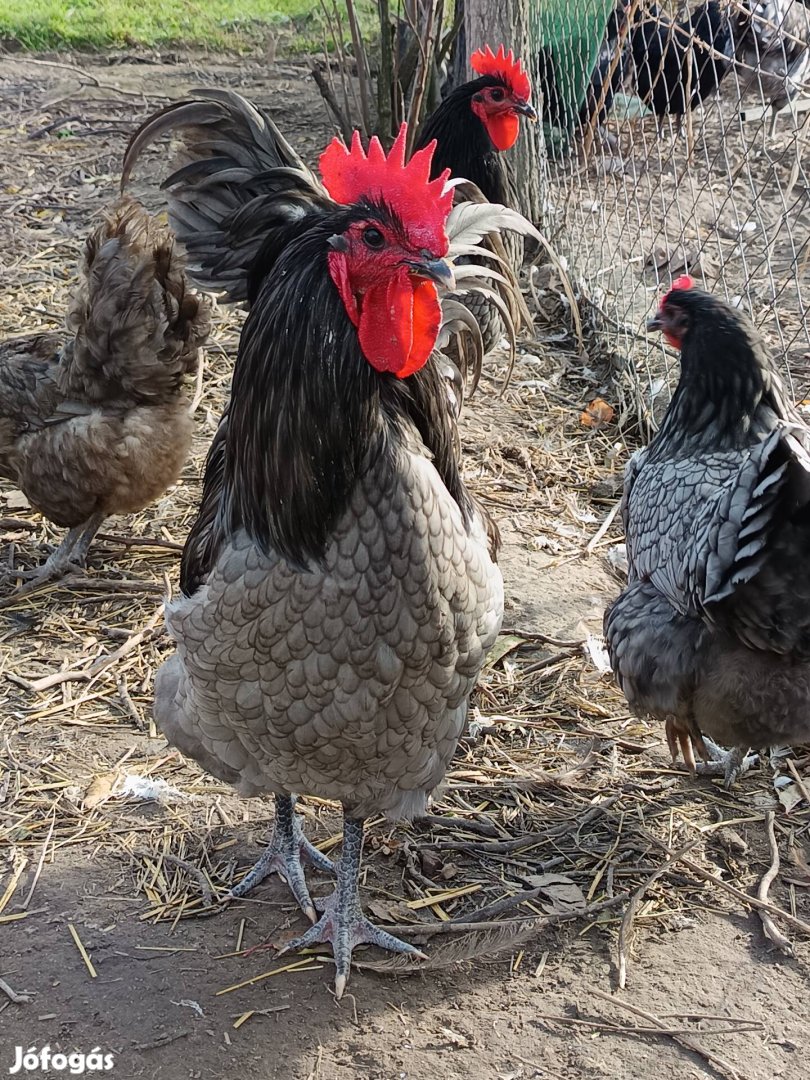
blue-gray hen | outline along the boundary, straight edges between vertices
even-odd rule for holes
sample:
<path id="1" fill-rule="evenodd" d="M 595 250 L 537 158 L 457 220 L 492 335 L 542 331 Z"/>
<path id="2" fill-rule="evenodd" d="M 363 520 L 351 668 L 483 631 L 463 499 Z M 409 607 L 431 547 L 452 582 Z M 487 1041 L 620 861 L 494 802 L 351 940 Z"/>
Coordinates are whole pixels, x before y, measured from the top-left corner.
<path id="1" fill-rule="evenodd" d="M 692 286 L 691 279 L 682 278 L 665 297 L 651 325 L 681 350 L 681 378 L 661 427 L 651 444 L 631 459 L 626 470 L 623 509 L 629 565 L 629 585 L 605 614 L 605 632 L 614 673 L 632 708 L 666 721 L 668 743 L 675 759 L 679 743 L 686 761 L 694 767 L 693 745 L 705 760 L 708 754 L 701 732 L 734 748 L 728 756 L 716 753 L 709 771 L 723 771 L 728 786 L 739 773 L 745 751 L 751 746 L 802 742 L 810 736 L 810 433 L 788 400 L 781 377 L 760 336 L 743 313 Z"/>

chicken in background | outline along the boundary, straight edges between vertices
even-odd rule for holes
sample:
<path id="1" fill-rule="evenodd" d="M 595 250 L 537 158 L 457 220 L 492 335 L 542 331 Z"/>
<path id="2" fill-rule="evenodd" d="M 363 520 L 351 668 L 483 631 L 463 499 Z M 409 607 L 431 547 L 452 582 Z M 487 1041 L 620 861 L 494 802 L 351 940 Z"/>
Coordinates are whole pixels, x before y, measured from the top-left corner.
<path id="1" fill-rule="evenodd" d="M 159 670 L 155 688 L 155 719 L 171 743 L 244 796 L 275 795 L 275 829 L 269 849 L 230 895 L 243 896 L 271 872 L 281 873 L 313 927 L 283 951 L 330 941 L 335 955 L 337 997 L 345 991 L 354 947 L 363 942 L 418 956 L 418 950 L 373 925 L 361 911 L 358 881 L 365 818 L 382 814 L 397 820 L 421 814 L 448 767 L 465 723 L 470 694 L 501 622 L 504 590 L 495 560 L 496 534 L 462 482 L 453 442 L 454 422 L 435 348 L 444 325 L 437 287 L 453 289 L 452 259 L 504 225 L 533 235 L 533 226 L 505 207 L 454 203 L 446 172 L 430 181 L 432 145 L 405 161 L 405 125 L 387 157 L 375 138 L 365 155 L 356 133 L 350 151 L 336 138 L 319 159 L 323 184 L 303 166 L 268 169 L 254 214 L 263 221 L 264 240 L 250 273 L 251 307 L 242 332 L 230 399 L 209 455 L 200 512 L 184 549 L 180 598 L 167 606 L 167 623 L 178 650 Z M 342 803 L 344 840 L 335 889 L 318 921 L 300 859 L 332 871 L 328 860 L 304 838 L 293 800 L 304 793 Z M 283 161 L 292 154 L 275 128 L 265 127 L 261 141 Z M 196 192 L 195 214 L 211 221 L 202 186 Z M 220 258 L 231 267 L 233 250 L 225 245 Z M 478 268 L 465 265 L 458 272 L 471 277 Z"/>
<path id="2" fill-rule="evenodd" d="M 661 428 L 649 446 L 631 459 L 626 470 L 623 511 L 629 569 L 628 586 L 605 614 L 605 635 L 614 673 L 632 708 L 664 721 L 673 761 L 680 747 L 689 766 L 695 768 L 694 749 L 711 764 L 699 768 L 724 775 L 727 787 L 747 766 L 746 749 L 810 741 L 810 432 L 790 403 L 777 367 L 747 316 L 681 278 L 664 298 L 650 327 L 662 330 L 668 342 L 680 350 L 682 374 Z M 728 754 L 710 742 L 708 736 L 734 748 Z"/>
<path id="3" fill-rule="evenodd" d="M 17 485 L 37 511 L 69 532 L 42 567 L 30 572 L 13 571 L 15 577 L 32 579 L 16 596 L 83 566 L 91 541 L 107 516 L 137 512 L 159 497 L 179 476 L 191 446 L 192 420 L 183 386 L 185 376 L 197 371 L 200 349 L 209 333 L 209 301 L 188 289 L 184 268 L 168 229 L 157 224 L 138 203 L 123 198 L 88 238 L 78 285 L 70 302 L 67 334 L 47 334 L 16 338 L 0 343 L 0 474 Z"/>
<path id="4" fill-rule="evenodd" d="M 799 0 L 761 0 L 750 4 L 751 16 L 747 31 L 739 43 L 737 54 L 741 93 L 755 88 L 772 110 L 770 129 L 771 137 L 775 132 L 778 118 L 777 113 L 801 92 L 810 93 L 810 9 Z"/>
<path id="5" fill-rule="evenodd" d="M 223 294 L 226 301 L 252 303 L 263 273 L 254 274 L 268 232 L 277 226 L 279 168 L 309 172 L 299 156 L 284 139 L 268 113 L 233 91 L 205 89 L 150 116 L 133 135 L 124 158 L 122 186 L 126 186 L 145 148 L 168 133 L 179 143 L 161 187 L 168 192 L 169 221 L 187 253 L 189 272 L 196 284 Z M 463 323 L 475 338 L 483 334 L 483 350 L 476 348 L 475 380 L 480 370 L 480 358 L 505 334 L 513 344 L 517 327 L 532 323 L 500 234 L 481 241 L 489 253 L 486 268 L 479 263 L 470 278 L 465 277 L 461 259 L 456 274 L 459 292 L 444 299 L 447 331 Z M 438 347 L 452 356 L 444 364 L 448 394 L 459 411 L 469 364 L 469 338 L 443 333 Z M 480 169 L 471 170 L 493 196 L 503 188 L 490 179 L 496 175 L 505 184 L 503 165 L 493 150 Z M 471 182 L 455 185 L 455 199 L 482 204 L 489 198 Z M 490 122 L 516 135 L 517 125 L 510 99 Z M 320 199 L 317 187 L 307 187 L 297 195 L 302 216 Z M 468 97 L 467 107 L 482 145 L 492 146 L 480 120 L 473 116 Z M 488 75 L 486 87 L 497 90 L 502 83 Z M 523 102 L 524 112 L 532 107 Z"/>
<path id="6" fill-rule="evenodd" d="M 517 209 L 519 204 L 515 178 L 503 155 L 519 138 L 521 117 L 536 122 L 537 114 L 531 103 L 531 83 L 519 60 L 501 44 L 495 54 L 489 46 L 472 53 L 469 64 L 478 77 L 455 88 L 422 123 L 415 144 L 417 151 L 435 140 L 436 146 L 432 167 L 434 178 L 447 169 L 451 175 L 471 182 L 486 200 Z M 489 244 L 501 258 L 492 264 L 497 270 L 511 272 L 505 298 L 514 301 L 510 322 L 530 327 L 533 322 L 516 286 L 524 250 L 522 234 L 507 233 L 502 242 L 496 235 Z M 491 352 L 504 335 L 505 329 L 498 300 L 478 294 L 458 298 L 473 314 L 483 334 L 483 353 Z M 456 199 L 468 197 L 462 188 Z M 502 264 L 504 256 L 509 269 Z"/>
<path id="7" fill-rule="evenodd" d="M 748 14 L 714 0 L 708 0 L 689 13 L 683 21 L 675 22 L 663 15 L 655 2 L 647 7 L 646 16 L 631 29 L 630 37 L 632 54 L 631 75 L 636 93 L 653 111 L 657 119 L 659 138 L 662 134 L 666 118 L 671 115 L 675 120 L 677 133 L 681 132 L 685 116 L 715 93 L 734 64 L 735 51 L 748 25 Z"/>

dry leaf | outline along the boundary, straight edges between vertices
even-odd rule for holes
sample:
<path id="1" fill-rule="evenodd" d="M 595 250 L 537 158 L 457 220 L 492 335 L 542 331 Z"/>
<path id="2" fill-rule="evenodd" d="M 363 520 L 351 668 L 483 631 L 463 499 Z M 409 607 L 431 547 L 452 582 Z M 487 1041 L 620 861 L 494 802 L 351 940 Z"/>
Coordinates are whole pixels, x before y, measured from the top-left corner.
<path id="1" fill-rule="evenodd" d="M 523 879 L 532 888 L 540 888 L 548 898 L 548 902 L 541 902 L 544 909 L 548 914 L 565 914 L 586 908 L 586 900 L 582 891 L 574 881 L 565 875 L 552 874 L 534 875 Z"/>
<path id="2" fill-rule="evenodd" d="M 413 913 L 403 901 L 388 901 L 383 899 L 369 900 L 366 906 L 375 917 L 381 921 L 396 924 L 415 921 Z"/>
<path id="3" fill-rule="evenodd" d="M 601 398 L 596 398 L 587 405 L 580 417 L 580 422 L 583 426 L 590 427 L 598 427 L 611 421 L 614 415 L 614 409 L 606 402 Z"/>
<path id="4" fill-rule="evenodd" d="M 807 856 L 803 848 L 795 844 L 789 848 L 788 854 L 790 862 L 795 869 L 794 871 L 783 872 L 781 876 L 784 881 L 795 885 L 802 888 L 810 888 L 810 864 L 808 863 Z"/>
<path id="5" fill-rule="evenodd" d="M 113 771 L 95 777 L 86 788 L 82 803 L 82 809 L 92 809 L 104 802 L 113 795 L 116 782 L 118 778 L 118 773 Z"/>
<path id="6" fill-rule="evenodd" d="M 22 492 L 14 490 L 9 492 L 4 495 L 5 505 L 12 510 L 20 510 L 30 508 L 30 504 L 27 498 Z"/>
<path id="7" fill-rule="evenodd" d="M 486 658 L 485 667 L 493 667 L 505 656 L 516 649 L 525 642 L 524 638 L 517 635 L 507 634 L 500 634 Z"/>

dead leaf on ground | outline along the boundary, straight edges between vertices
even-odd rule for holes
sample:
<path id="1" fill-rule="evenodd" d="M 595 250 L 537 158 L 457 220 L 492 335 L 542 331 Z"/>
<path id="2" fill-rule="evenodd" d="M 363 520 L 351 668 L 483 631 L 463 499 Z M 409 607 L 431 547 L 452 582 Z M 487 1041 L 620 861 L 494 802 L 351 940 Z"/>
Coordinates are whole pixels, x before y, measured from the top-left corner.
<path id="1" fill-rule="evenodd" d="M 120 774 L 114 771 L 95 776 L 85 791 L 82 803 L 82 809 L 92 809 L 109 799 L 114 793 L 115 786 Z"/>
<path id="2" fill-rule="evenodd" d="M 583 426 L 597 428 L 611 421 L 614 416 L 614 408 L 601 398 L 595 398 L 586 407 L 580 416 L 580 422 Z"/>
<path id="3" fill-rule="evenodd" d="M 549 898 L 547 902 L 541 901 L 541 905 L 547 914 L 566 914 L 579 910 L 583 910 L 586 906 L 586 899 L 580 887 L 571 879 L 564 875 L 550 873 L 541 875 L 533 875 L 522 879 L 531 887 L 542 889 L 543 894 Z"/>

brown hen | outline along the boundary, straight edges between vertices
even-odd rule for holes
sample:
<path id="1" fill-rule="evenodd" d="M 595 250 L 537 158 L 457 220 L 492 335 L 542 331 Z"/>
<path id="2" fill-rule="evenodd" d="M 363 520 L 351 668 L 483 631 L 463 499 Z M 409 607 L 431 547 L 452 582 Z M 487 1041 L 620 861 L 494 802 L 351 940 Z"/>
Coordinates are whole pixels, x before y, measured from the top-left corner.
<path id="1" fill-rule="evenodd" d="M 210 313 L 208 301 L 188 289 L 185 274 L 169 230 L 157 224 L 138 203 L 124 198 L 88 238 L 78 286 L 68 308 L 68 334 L 50 334 L 16 338 L 0 343 L 0 474 L 17 485 L 40 513 L 69 532 L 44 565 L 32 573 L 35 586 L 82 565 L 93 537 L 107 515 L 139 512 L 176 481 L 188 455 L 193 425 L 183 387 L 184 377 L 197 369 L 199 349 L 208 334 Z"/>

